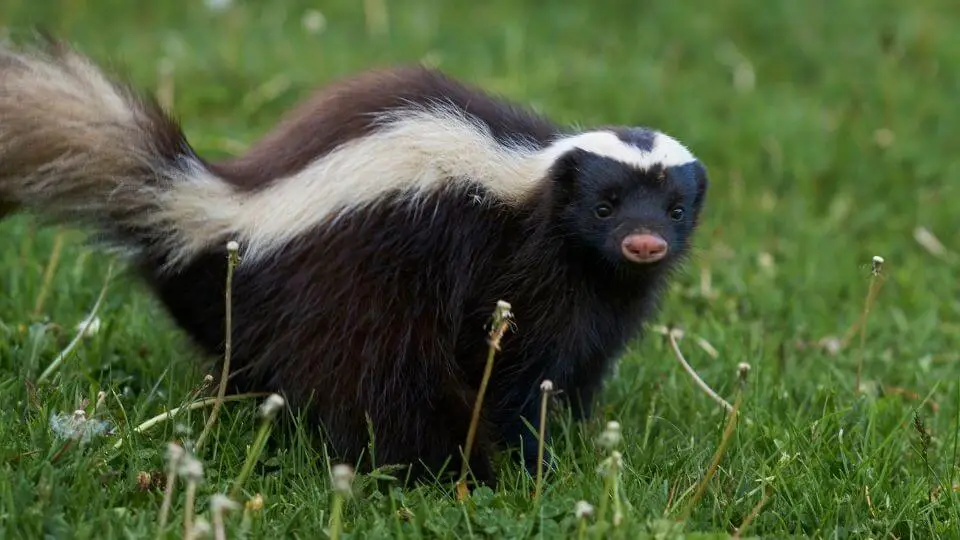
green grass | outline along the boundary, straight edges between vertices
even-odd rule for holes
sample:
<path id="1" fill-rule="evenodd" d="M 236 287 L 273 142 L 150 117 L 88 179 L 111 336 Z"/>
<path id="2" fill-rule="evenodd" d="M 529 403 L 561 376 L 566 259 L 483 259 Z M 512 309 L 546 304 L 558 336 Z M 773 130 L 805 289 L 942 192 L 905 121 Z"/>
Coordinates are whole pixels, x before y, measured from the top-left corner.
<path id="1" fill-rule="evenodd" d="M 198 1 L 6 0 L 0 6 L 0 23 L 20 35 L 39 23 L 150 90 L 161 86 L 161 64 L 170 67 L 175 108 L 196 148 L 208 157 L 237 152 L 270 127 L 282 111 L 326 81 L 369 66 L 425 59 L 456 75 L 530 104 L 569 124 L 621 123 L 654 125 L 684 140 L 708 165 L 714 180 L 695 258 L 676 282 L 655 324 L 683 327 L 682 350 L 707 383 L 732 402 L 738 362 L 752 365 L 738 423 L 709 485 L 682 525 L 687 535 L 731 534 L 769 489 L 770 496 L 745 535 L 847 538 L 960 537 L 957 461 L 960 432 L 960 158 L 955 150 L 960 139 L 960 4 L 948 0 L 870 1 L 559 2 L 400 0 L 388 3 L 388 34 L 369 33 L 360 1 L 247 1 L 215 13 Z M 156 535 L 162 488 L 138 488 L 138 472 L 163 472 L 167 442 L 202 429 L 206 411 L 194 411 L 135 436 L 130 427 L 185 401 L 209 369 L 137 280 L 126 274 L 112 281 L 102 308 L 100 333 L 80 344 L 51 383 L 36 384 L 38 376 L 66 345 L 99 294 L 110 260 L 86 248 L 80 231 L 63 231 L 64 246 L 43 307 L 33 314 L 57 231 L 20 215 L 0 226 L 0 538 L 141 538 Z M 347 537 L 568 537 L 576 534 L 575 502 L 586 499 L 598 509 L 605 497 L 596 437 L 608 419 L 622 424 L 624 520 L 611 535 L 626 539 L 654 533 L 681 516 L 719 445 L 727 417 L 681 370 L 662 336 L 651 332 L 623 361 L 594 420 L 581 426 L 562 425 L 557 437 L 558 473 L 547 477 L 540 510 L 533 504 L 533 482 L 508 467 L 501 488 L 475 492 L 470 506 L 455 502 L 450 485 L 377 491 L 370 477 L 357 477 L 354 496 L 343 504 Z M 249 517 L 252 537 L 323 538 L 333 497 L 323 450 L 306 444 L 306 429 L 278 426 L 244 489 L 246 499 L 260 492 L 264 508 Z M 210 496 L 229 491 L 257 432 L 256 399 L 226 404 L 203 454 L 205 477 L 197 492 L 197 512 L 207 519 Z M 104 418 L 118 433 L 66 448 L 50 428 L 51 415 L 71 412 L 106 391 Z M 863 310 L 873 255 L 885 257 L 884 283 L 868 322 L 864 351 L 865 393 L 854 393 L 859 337 L 834 355 L 816 342 L 843 335 Z M 322 11 L 327 25 L 317 35 L 304 31 L 300 16 L 312 6 Z M 169 534 L 178 536 L 185 503 L 182 481 L 174 494 Z M 917 227 L 926 228 L 947 247 L 940 257 L 913 238 Z M 241 511 L 226 517 L 231 538 L 241 529 Z M 698 336 L 717 349 L 716 359 L 695 343 Z"/>

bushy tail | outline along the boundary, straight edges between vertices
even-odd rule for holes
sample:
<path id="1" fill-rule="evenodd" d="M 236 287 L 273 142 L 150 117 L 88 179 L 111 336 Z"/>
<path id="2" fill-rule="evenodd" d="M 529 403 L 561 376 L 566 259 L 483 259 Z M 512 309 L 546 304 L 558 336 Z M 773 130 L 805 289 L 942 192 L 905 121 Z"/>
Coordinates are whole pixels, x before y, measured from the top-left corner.
<path id="1" fill-rule="evenodd" d="M 171 249 L 182 240 L 181 224 L 175 223 L 163 211 L 164 201 L 179 183 L 187 182 L 203 172 L 204 166 L 191 150 L 178 124 L 155 102 L 119 82 L 110 79 L 88 59 L 63 44 L 49 39 L 39 47 L 15 49 L 0 45 L 0 211 L 22 208 L 52 220 L 93 226 L 118 247 L 137 250 L 160 250 L 165 245 Z"/>

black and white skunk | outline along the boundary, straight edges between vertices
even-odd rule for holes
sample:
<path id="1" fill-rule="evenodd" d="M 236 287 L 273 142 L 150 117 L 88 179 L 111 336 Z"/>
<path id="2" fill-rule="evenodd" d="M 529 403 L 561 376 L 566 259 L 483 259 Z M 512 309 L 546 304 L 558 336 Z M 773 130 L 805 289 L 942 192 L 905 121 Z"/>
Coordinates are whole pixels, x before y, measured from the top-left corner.
<path id="1" fill-rule="evenodd" d="M 651 129 L 614 127 L 579 132 L 565 131 L 542 117 L 421 66 L 376 70 L 333 83 L 300 105 L 243 156 L 216 163 L 203 160 L 190 147 L 177 123 L 152 100 L 111 79 L 87 58 L 61 43 L 33 49 L 0 49 L 0 208 L 25 210 L 54 221 L 89 227 L 114 248 L 125 250 L 178 324 L 211 355 L 223 353 L 226 243 L 239 242 L 241 261 L 234 278 L 233 347 L 234 389 L 281 392 L 295 408 L 302 406 L 325 432 L 335 455 L 352 461 L 365 451 L 368 435 L 365 413 L 372 419 L 377 464 L 407 464 L 420 473 L 458 465 L 487 354 L 489 319 L 499 299 L 511 303 L 514 325 L 503 339 L 484 402 L 483 420 L 469 465 L 479 482 L 495 482 L 492 451 L 521 443 L 535 457 L 536 439 L 522 419 L 537 427 L 540 383 L 547 378 L 569 399 L 577 419 L 587 416 L 606 371 L 653 312 L 672 272 L 688 251 L 708 187 L 706 169 L 679 141 Z"/>

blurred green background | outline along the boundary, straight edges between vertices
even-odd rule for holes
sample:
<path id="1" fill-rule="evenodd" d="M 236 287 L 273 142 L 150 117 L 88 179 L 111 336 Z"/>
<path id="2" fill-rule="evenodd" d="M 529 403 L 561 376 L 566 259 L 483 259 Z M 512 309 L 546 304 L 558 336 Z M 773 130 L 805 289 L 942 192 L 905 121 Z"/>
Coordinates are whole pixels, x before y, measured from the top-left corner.
<path id="1" fill-rule="evenodd" d="M 722 534 L 735 530 L 768 489 L 772 493 L 746 534 L 863 537 L 954 535 L 960 526 L 956 492 L 960 342 L 960 112 L 960 3 L 945 0 L 637 2 L 486 1 L 237 1 L 3 0 L 0 25 L 17 42 L 39 25 L 171 105 L 197 150 L 209 157 L 240 153 L 288 108 L 327 81 L 367 68 L 399 62 L 425 62 L 573 125 L 638 124 L 656 127 L 681 139 L 708 165 L 713 180 L 695 257 L 679 277 L 654 325 L 679 324 L 687 333 L 680 346 L 704 379 L 731 400 L 737 363 L 753 365 L 743 406 L 751 421 L 741 422 L 713 481 L 687 522 L 687 530 Z M 48 294 L 38 300 L 58 231 L 22 216 L 0 223 L 0 399 L 0 531 L 13 538 L 152 535 L 162 493 L 136 487 L 136 473 L 162 469 L 163 444 L 177 435 L 174 425 L 162 425 L 107 462 L 100 447 L 52 460 L 61 446 L 48 431 L 49 416 L 109 388 L 111 422 L 132 425 L 179 403 L 204 375 L 205 366 L 134 278 L 113 283 L 102 311 L 103 330 L 82 345 L 56 384 L 34 393 L 29 384 L 67 343 L 99 292 L 108 260 L 83 246 L 81 232 L 66 230 Z M 364 495 L 347 507 L 348 530 L 359 536 L 422 535 L 432 537 L 566 535 L 574 533 L 573 502 L 604 498 L 591 439 L 607 419 L 623 423 L 625 521 L 616 534 L 631 539 L 662 525 L 657 518 L 677 514 L 708 467 L 724 424 L 723 413 L 692 385 L 659 335 L 653 332 L 624 359 L 597 419 L 560 437 L 561 473 L 552 478 L 541 518 L 533 513 L 527 484 L 515 470 L 500 491 L 484 494 L 471 518 L 438 487 L 387 496 Z M 297 434 L 283 432 L 250 482 L 268 501 L 255 532 L 266 536 L 318 537 L 329 515 L 325 471 Z M 234 477 L 251 438 L 250 410 L 229 406 L 200 504 Z M 853 394 L 860 337 L 837 351 L 834 346 L 863 310 L 873 255 L 885 257 L 883 286 L 868 322 L 864 350 L 865 393 Z"/>

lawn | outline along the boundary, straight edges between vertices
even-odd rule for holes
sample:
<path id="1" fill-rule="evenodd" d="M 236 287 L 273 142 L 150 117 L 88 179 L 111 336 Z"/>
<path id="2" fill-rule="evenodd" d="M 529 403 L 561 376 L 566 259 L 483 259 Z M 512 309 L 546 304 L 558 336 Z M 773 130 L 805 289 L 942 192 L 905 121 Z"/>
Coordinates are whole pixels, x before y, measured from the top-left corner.
<path id="1" fill-rule="evenodd" d="M 727 537 L 743 525 L 742 536 L 858 538 L 960 538 L 960 278 L 960 109 L 960 4 L 946 0 L 857 0 L 666 2 L 442 2 L 438 0 L 233 2 L 216 9 L 200 1 L 6 0 L 0 5 L 0 25 L 19 39 L 38 24 L 172 104 L 194 146 L 207 157 L 239 153 L 310 90 L 341 75 L 387 63 L 423 61 L 545 112 L 560 122 L 585 126 L 608 123 L 652 125 L 684 140 L 708 165 L 713 182 L 694 257 L 675 281 L 661 312 L 610 380 L 595 418 L 579 426 L 557 419 L 557 472 L 547 477 L 540 501 L 533 499 L 534 482 L 508 464 L 497 490 L 481 489 L 459 503 L 450 484 L 403 489 L 360 474 L 342 508 L 344 537 L 575 537 L 583 524 L 587 536 Z M 27 215 L 0 222 L 0 538 L 139 538 L 155 536 L 162 511 L 167 442 L 199 434 L 209 409 L 195 409 L 136 434 L 132 427 L 190 400 L 210 369 L 134 276 L 116 270 L 99 307 L 99 331 L 79 342 L 52 377 L 40 376 L 68 345 L 100 294 L 111 259 L 86 247 L 83 231 L 42 225 Z M 242 501 L 258 501 L 225 516 L 228 536 L 322 538 L 330 522 L 333 495 L 324 449 L 307 444 L 307 428 L 296 422 L 277 422 L 243 489 Z M 195 493 L 196 514 L 212 523 L 211 497 L 229 491 L 257 434 L 259 397 L 227 403 L 201 457 L 205 474 Z M 682 328 L 679 349 L 705 382 L 730 403 L 738 396 L 738 364 L 751 365 L 739 402 L 740 417 L 725 439 L 728 416 L 682 369 L 661 327 Z M 622 463 L 616 493 L 622 517 L 613 527 L 613 499 L 597 469 L 608 454 L 596 441 L 608 421 L 620 422 Z M 86 442 L 62 439 L 62 419 L 81 407 L 109 428 Z M 180 537 L 186 505 L 186 485 L 176 482 L 168 522 L 169 537 Z M 865 325 L 858 326 L 872 282 L 878 285 Z M 579 521 L 574 509 L 582 499 L 596 511 Z M 877 277 L 872 268 L 875 255 L 885 259 Z"/>

